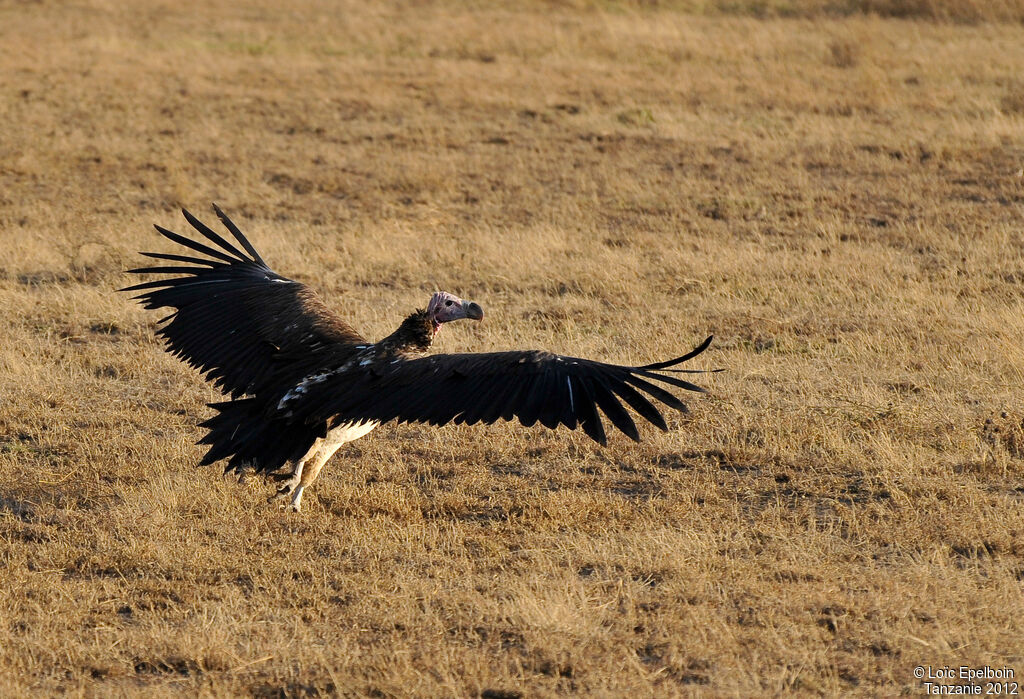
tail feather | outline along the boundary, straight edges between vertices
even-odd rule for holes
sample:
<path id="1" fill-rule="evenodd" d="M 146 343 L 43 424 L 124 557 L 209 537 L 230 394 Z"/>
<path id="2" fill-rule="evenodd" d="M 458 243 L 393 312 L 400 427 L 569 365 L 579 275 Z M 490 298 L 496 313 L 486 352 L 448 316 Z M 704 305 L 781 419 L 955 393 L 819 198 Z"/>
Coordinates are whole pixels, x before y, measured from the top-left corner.
<path id="1" fill-rule="evenodd" d="M 310 448 L 318 436 L 317 431 L 304 425 L 287 425 L 282 421 L 267 417 L 264 405 L 257 399 L 252 397 L 210 404 L 218 413 L 199 425 L 209 430 L 198 443 L 211 445 L 199 465 L 208 465 L 227 458 L 225 472 L 240 472 L 250 467 L 259 473 L 270 473 L 283 468 L 291 461 L 301 458 Z"/>

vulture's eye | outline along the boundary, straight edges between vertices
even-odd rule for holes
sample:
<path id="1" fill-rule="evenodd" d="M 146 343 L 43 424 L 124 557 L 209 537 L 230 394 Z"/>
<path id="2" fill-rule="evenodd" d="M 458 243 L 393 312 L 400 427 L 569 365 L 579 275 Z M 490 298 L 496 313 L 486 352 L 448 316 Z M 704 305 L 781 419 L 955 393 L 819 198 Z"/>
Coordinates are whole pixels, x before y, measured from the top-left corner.
<path id="1" fill-rule="evenodd" d="M 451 306 L 453 302 L 451 300 L 447 300 L 445 303 L 445 306 Z"/>

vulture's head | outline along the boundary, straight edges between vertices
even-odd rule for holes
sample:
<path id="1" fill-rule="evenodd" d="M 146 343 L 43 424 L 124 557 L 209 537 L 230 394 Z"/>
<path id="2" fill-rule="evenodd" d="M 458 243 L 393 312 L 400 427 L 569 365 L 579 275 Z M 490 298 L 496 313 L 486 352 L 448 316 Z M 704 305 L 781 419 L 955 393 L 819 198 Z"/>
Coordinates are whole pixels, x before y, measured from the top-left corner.
<path id="1" fill-rule="evenodd" d="M 461 299 L 447 292 L 436 292 L 431 298 L 427 308 L 427 313 L 433 323 L 435 333 L 443 323 L 467 318 L 479 321 L 483 319 L 483 312 L 479 304 Z"/>

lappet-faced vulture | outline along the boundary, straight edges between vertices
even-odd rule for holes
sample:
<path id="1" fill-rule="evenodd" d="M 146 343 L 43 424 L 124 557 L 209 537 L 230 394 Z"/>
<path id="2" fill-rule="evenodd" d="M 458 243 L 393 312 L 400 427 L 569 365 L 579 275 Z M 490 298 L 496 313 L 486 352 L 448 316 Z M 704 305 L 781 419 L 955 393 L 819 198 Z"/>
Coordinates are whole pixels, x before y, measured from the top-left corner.
<path id="1" fill-rule="evenodd" d="M 156 226 L 161 235 L 187 249 L 187 254 L 144 252 L 163 263 L 130 271 L 172 276 L 127 287 L 147 309 L 172 308 L 157 332 L 166 341 L 167 349 L 202 373 L 230 399 L 211 405 L 218 413 L 201 424 L 209 431 L 199 442 L 210 446 L 201 464 L 227 459 L 226 471 L 270 473 L 285 481 L 273 499 L 299 511 L 303 493 L 337 449 L 387 421 L 428 423 L 432 425 L 489 423 L 516 418 L 525 426 L 580 428 L 603 446 L 607 441 L 602 417 L 635 441 L 640 435 L 630 410 L 665 431 L 666 423 L 654 401 L 684 412 L 685 405 L 659 383 L 698 393 L 704 389 L 665 372 L 687 372 L 673 368 L 706 350 L 712 337 L 681 357 L 641 366 L 622 366 L 550 353 L 542 350 L 426 355 L 442 324 L 460 319 L 483 320 L 481 306 L 446 292 L 433 293 L 425 309 L 414 310 L 392 334 L 374 343 L 367 340 L 330 310 L 309 287 L 275 273 L 231 220 L 215 205 L 215 213 L 233 238 L 232 243 L 184 210 L 184 217 L 206 241 L 200 242 Z"/>

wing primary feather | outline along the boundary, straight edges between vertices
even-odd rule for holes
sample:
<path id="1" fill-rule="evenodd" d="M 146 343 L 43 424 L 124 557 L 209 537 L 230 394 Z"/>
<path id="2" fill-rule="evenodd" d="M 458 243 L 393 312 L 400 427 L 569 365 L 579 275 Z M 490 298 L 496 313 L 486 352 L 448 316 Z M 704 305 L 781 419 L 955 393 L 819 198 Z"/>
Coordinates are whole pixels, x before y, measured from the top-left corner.
<path id="1" fill-rule="evenodd" d="M 202 282 L 188 277 L 185 278 L 166 279 L 150 281 L 122 288 L 120 291 L 131 291 L 162 287 L 172 287 L 184 284 L 196 285 Z M 143 298 L 150 295 L 146 294 L 134 298 Z"/>
<path id="2" fill-rule="evenodd" d="M 654 370 L 661 369 L 682 363 L 700 354 L 710 346 L 714 336 L 710 335 L 700 345 L 692 350 L 688 353 L 677 358 L 661 362 L 654 363 L 634 368 L 646 370 Z"/>
<path id="3" fill-rule="evenodd" d="M 645 371 L 638 372 L 634 375 L 642 376 L 646 378 L 654 379 L 686 390 L 703 393 L 707 391 L 705 389 L 696 385 L 673 376 L 667 376 Z"/>
<path id="4" fill-rule="evenodd" d="M 126 273 L 139 274 L 186 274 L 195 275 L 209 273 L 209 270 L 194 267 L 178 266 L 153 266 L 151 267 L 143 267 L 126 270 Z"/>
<path id="5" fill-rule="evenodd" d="M 183 246 L 230 264 L 240 261 L 222 252 L 169 230 L 158 225 L 154 225 L 155 229 L 163 236 Z"/>
<path id="6" fill-rule="evenodd" d="M 623 381 L 619 381 L 611 385 L 612 390 L 634 410 L 640 415 L 663 431 L 668 429 L 663 417 L 653 404 L 633 387 Z"/>
<path id="7" fill-rule="evenodd" d="M 606 446 L 607 442 L 605 432 L 596 406 L 594 397 L 585 380 L 581 379 L 577 382 L 577 387 L 582 388 L 583 396 L 578 396 L 576 402 L 579 407 L 577 413 L 580 418 L 579 422 L 585 433 L 602 446 Z"/>
<path id="8" fill-rule="evenodd" d="M 718 373 L 724 371 L 724 368 L 709 369 L 705 370 L 685 369 L 672 369 L 660 369 L 657 371 L 661 371 L 677 373 L 699 374 L 714 373 Z"/>
<path id="9" fill-rule="evenodd" d="M 201 258 L 169 253 L 144 252 L 140 252 L 141 255 L 155 259 L 182 262 L 203 265 L 210 267 L 218 267 L 222 264 L 214 260 L 209 260 Z"/>
<path id="10" fill-rule="evenodd" d="M 593 376 L 586 379 L 598 405 L 612 423 L 634 441 L 640 442 L 640 435 L 633 419 L 612 392 L 605 381 L 599 376 Z"/>
<path id="11" fill-rule="evenodd" d="M 686 407 L 676 396 L 657 385 L 653 384 L 638 376 L 630 374 L 625 380 L 629 383 L 641 389 L 667 405 L 682 412 L 689 412 Z"/>
<path id="12" fill-rule="evenodd" d="M 182 213 L 186 219 L 198 232 L 211 241 L 223 248 L 243 262 L 254 262 L 234 246 L 198 219 L 187 210 L 183 208 Z"/>
<path id="13" fill-rule="evenodd" d="M 251 256 L 257 262 L 262 266 L 267 267 L 265 262 L 253 246 L 241 232 L 234 222 L 222 211 L 216 203 L 212 204 L 215 213 L 222 223 Z"/>

